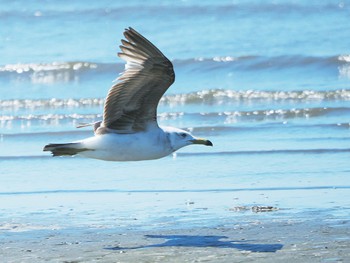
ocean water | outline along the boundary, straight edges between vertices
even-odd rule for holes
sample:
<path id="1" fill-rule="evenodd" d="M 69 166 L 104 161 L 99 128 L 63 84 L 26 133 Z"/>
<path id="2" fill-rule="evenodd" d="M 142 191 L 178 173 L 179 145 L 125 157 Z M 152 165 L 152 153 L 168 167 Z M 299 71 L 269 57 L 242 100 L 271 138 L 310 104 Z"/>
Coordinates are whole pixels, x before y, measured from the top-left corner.
<path id="1" fill-rule="evenodd" d="M 316 212 L 328 213 L 331 218 L 348 218 L 350 206 L 350 26 L 350 4 L 346 1 L 213 1 L 106 1 L 43 1 L 37 2 L 0 0 L 0 230 L 11 231 L 87 226 L 114 226 L 130 228 L 157 227 L 211 226 L 229 221 L 255 217 L 232 212 L 231 208 L 237 206 L 269 205 L 279 208 L 278 216 L 287 216 L 285 211 L 305 217 Z M 116 56 L 124 28 L 133 27 L 154 43 L 174 63 L 176 80 L 161 101 L 159 108 L 159 123 L 188 129 L 198 136 L 210 139 L 215 144 L 212 148 L 195 146 L 182 149 L 176 155 L 153 161 L 119 163 L 78 158 L 53 158 L 42 150 L 44 144 L 66 142 L 92 136 L 91 128 L 75 129 L 79 123 L 101 120 L 105 94 L 124 67 L 124 62 Z"/>

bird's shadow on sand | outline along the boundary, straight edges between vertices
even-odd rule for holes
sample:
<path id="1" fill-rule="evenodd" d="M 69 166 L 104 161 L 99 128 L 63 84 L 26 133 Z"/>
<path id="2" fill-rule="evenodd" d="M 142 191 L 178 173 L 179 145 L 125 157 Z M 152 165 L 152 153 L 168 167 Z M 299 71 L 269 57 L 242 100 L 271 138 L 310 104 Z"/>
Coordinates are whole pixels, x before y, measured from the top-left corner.
<path id="1" fill-rule="evenodd" d="M 228 239 L 228 237 L 224 236 L 211 235 L 207 236 L 199 235 L 144 235 L 148 239 L 164 239 L 166 240 L 155 244 L 145 245 L 126 247 L 118 246 L 106 248 L 106 249 L 111 250 L 123 250 L 142 249 L 147 248 L 170 247 L 205 247 L 226 248 L 230 248 L 237 249 L 242 251 L 261 252 L 275 252 L 283 248 L 283 244 L 264 244 L 252 243 L 246 240 L 242 241 L 222 240 L 224 239 Z"/>

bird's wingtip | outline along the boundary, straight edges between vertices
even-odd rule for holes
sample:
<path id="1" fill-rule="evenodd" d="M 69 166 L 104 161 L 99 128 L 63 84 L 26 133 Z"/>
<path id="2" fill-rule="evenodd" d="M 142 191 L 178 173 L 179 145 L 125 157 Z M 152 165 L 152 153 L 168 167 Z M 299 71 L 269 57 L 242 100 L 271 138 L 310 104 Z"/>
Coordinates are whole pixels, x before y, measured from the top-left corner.
<path id="1" fill-rule="evenodd" d="M 125 27 L 125 32 L 132 31 L 136 31 L 130 26 L 126 28 Z"/>

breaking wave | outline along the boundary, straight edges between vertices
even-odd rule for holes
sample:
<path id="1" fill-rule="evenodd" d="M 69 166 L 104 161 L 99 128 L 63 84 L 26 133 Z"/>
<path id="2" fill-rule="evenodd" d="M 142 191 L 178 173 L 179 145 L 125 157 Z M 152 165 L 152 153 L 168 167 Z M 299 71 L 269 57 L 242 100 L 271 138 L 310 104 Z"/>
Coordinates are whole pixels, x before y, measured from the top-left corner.
<path id="1" fill-rule="evenodd" d="M 254 56 L 248 56 L 236 57 L 231 55 L 208 58 L 203 57 L 187 59 L 177 59 L 173 60 L 175 71 L 189 68 L 192 70 L 197 68 L 204 72 L 216 68 L 220 68 L 243 71 L 272 70 L 281 70 L 291 68 L 301 68 L 310 67 L 319 72 L 320 68 L 328 68 L 335 69 L 340 76 L 350 77 L 350 55 L 345 54 L 336 56 L 324 57 L 300 56 L 278 56 L 274 57 Z M 80 81 L 85 77 L 102 74 L 110 74 L 116 78 L 120 72 L 124 70 L 124 63 L 120 60 L 116 59 L 116 63 L 96 63 L 84 61 L 70 62 L 37 63 L 21 64 L 11 64 L 0 66 L 0 78 L 10 79 L 14 79 L 18 81 L 30 81 L 33 83 L 50 83 L 63 82 Z"/>
<path id="2" fill-rule="evenodd" d="M 260 91 L 254 90 L 242 91 L 228 90 L 214 89 L 212 90 L 205 90 L 197 92 L 182 94 L 167 95 L 162 98 L 160 102 L 161 105 L 172 105 L 197 104 L 215 104 L 220 105 L 233 103 L 239 101 L 288 101 L 343 101 L 350 101 L 350 90 L 344 89 L 339 90 L 323 91 L 306 90 L 302 91 Z M 23 109 L 52 108 L 52 109 L 63 108 L 77 108 L 102 106 L 104 103 L 104 98 L 92 98 L 70 99 L 57 99 L 22 99 L 0 100 L 0 109 L 12 109 L 10 110 Z"/>
<path id="3" fill-rule="evenodd" d="M 299 118 L 308 118 L 338 115 L 344 114 L 348 116 L 350 115 L 350 107 L 336 107 L 332 108 L 322 107 L 317 107 L 315 108 L 285 109 L 256 110 L 250 111 L 241 111 L 207 112 L 188 113 L 186 112 L 166 112 L 158 114 L 158 117 L 161 121 L 190 118 L 193 120 L 205 120 L 209 121 L 213 120 L 217 120 L 226 124 L 235 122 L 238 119 L 248 121 L 255 120 L 253 121 L 275 120 Z M 11 115 L 0 115 L 0 126 L 4 126 L 6 123 L 16 121 L 26 121 L 33 122 L 38 121 L 43 122 L 54 123 L 72 121 L 91 122 L 101 120 L 103 116 L 102 114 L 79 114 L 76 113 L 72 114 L 41 114 Z"/>

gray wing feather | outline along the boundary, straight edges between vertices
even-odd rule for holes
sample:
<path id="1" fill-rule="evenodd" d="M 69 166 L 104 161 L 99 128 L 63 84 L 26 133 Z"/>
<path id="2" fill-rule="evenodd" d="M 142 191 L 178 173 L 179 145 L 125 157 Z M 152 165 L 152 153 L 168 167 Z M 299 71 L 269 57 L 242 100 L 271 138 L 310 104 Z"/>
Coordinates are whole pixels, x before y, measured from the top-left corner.
<path id="1" fill-rule="evenodd" d="M 121 53 L 117 53 L 119 57 L 126 61 L 126 69 L 118 79 L 118 83 L 111 87 L 108 93 L 104 108 L 103 121 L 101 126 L 112 130 L 111 132 L 124 133 L 131 133 L 141 131 L 146 129 L 150 123 L 156 124 L 157 106 L 162 96 L 174 81 L 175 77 L 172 63 L 149 41 L 133 29 L 130 28 L 125 30 L 124 35 L 127 40 L 122 40 Z"/>

